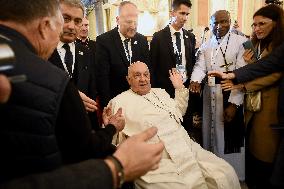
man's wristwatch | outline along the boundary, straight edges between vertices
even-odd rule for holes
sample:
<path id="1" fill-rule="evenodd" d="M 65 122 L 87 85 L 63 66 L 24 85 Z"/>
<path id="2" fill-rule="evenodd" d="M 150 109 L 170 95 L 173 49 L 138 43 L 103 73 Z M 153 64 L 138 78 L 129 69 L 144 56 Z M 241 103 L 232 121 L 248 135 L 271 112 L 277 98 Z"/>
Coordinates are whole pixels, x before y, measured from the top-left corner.
<path id="1" fill-rule="evenodd" d="M 108 159 L 115 165 L 117 180 L 117 188 L 121 188 L 121 187 L 124 182 L 124 172 L 123 165 L 121 163 L 115 156 L 111 155 L 112 156 L 107 156 L 107 160 Z"/>

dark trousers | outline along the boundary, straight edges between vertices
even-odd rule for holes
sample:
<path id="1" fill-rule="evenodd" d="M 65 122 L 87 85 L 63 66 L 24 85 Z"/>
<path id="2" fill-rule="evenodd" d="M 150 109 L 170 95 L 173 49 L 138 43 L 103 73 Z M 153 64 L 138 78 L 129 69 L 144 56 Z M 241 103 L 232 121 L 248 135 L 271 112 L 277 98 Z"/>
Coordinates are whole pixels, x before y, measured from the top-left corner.
<path id="1" fill-rule="evenodd" d="M 281 188 L 283 189 L 284 187 L 284 133 L 282 133 L 282 138 L 280 143 L 278 152 L 276 157 L 275 164 L 274 168 L 272 173 L 271 182 L 275 187 Z"/>
<path id="2" fill-rule="evenodd" d="M 264 162 L 260 160 L 255 157 L 248 151 L 246 151 L 246 183 L 249 188 L 250 189 L 274 189 L 274 188 L 270 182 L 270 180 L 272 173 L 273 168 L 273 164 L 271 163 Z"/>

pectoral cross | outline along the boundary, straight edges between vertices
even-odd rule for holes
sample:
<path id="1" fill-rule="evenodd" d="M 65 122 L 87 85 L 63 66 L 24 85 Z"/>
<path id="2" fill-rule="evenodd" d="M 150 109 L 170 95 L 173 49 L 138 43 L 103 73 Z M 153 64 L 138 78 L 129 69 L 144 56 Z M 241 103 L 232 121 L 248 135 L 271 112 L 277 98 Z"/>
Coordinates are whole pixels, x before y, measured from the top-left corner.
<path id="1" fill-rule="evenodd" d="M 229 68 L 232 64 L 233 66 L 233 62 L 229 63 L 228 64 L 225 58 L 224 61 L 225 61 L 223 65 L 219 66 L 222 68 L 225 68 L 226 72 L 229 72 Z"/>

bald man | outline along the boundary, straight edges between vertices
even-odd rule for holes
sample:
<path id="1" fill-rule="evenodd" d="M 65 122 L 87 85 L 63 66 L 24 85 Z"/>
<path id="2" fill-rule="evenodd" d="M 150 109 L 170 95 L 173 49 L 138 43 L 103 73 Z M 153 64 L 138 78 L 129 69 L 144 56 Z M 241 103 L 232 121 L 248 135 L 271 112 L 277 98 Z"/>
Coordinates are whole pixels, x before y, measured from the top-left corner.
<path id="1" fill-rule="evenodd" d="M 95 56 L 96 68 L 97 74 L 96 74 L 98 86 L 98 91 L 102 107 L 106 106 L 109 100 L 120 93 L 128 89 L 128 85 L 125 79 L 125 75 L 127 75 L 127 69 L 130 63 L 137 61 L 142 61 L 148 64 L 149 60 L 149 50 L 147 41 L 145 36 L 137 33 L 138 11 L 136 5 L 129 1 L 123 1 L 119 7 L 119 13 L 116 19 L 118 27 L 97 37 L 96 44 L 96 58 Z"/>
<path id="2" fill-rule="evenodd" d="M 150 143 L 157 143 L 162 141 L 165 146 L 162 159 L 157 170 L 149 172 L 145 175 L 135 181 L 136 188 L 151 189 L 171 189 L 175 188 L 182 189 L 201 189 L 214 188 L 235 189 L 240 188 L 238 178 L 233 168 L 228 163 L 202 148 L 190 138 L 185 130 L 181 125 L 182 117 L 186 112 L 189 93 L 188 89 L 184 87 L 181 75 L 175 70 L 170 71 L 170 79 L 175 89 L 175 99 L 170 98 L 170 96 L 164 89 L 156 88 L 151 88 L 150 79 L 150 73 L 147 65 L 141 62 L 133 63 L 129 68 L 127 79 L 130 89 L 122 93 L 111 100 L 112 110 L 114 112 L 121 107 L 125 118 L 125 127 L 123 131 L 119 132 L 113 140 L 114 144 L 120 144 L 127 138 L 136 134 L 152 126 L 158 127 L 158 134 L 148 141 Z"/>

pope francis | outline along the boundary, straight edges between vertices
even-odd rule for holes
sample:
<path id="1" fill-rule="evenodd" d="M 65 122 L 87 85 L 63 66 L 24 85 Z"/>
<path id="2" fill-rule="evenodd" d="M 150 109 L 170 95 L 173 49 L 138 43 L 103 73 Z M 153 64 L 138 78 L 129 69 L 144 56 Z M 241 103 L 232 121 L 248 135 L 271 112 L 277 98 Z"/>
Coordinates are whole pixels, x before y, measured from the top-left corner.
<path id="1" fill-rule="evenodd" d="M 125 128 L 121 132 L 117 133 L 113 140 L 114 144 L 118 145 L 128 137 L 138 133 L 149 127 L 154 126 L 158 128 L 158 134 L 149 141 L 149 143 L 155 143 L 161 140 L 165 146 L 162 159 L 157 170 L 151 171 L 135 181 L 135 188 L 140 189 L 212 189 L 240 189 L 239 180 L 233 168 L 224 160 L 205 150 L 198 144 L 189 138 L 187 133 L 181 125 L 182 117 L 185 113 L 187 107 L 189 95 L 188 89 L 184 87 L 181 77 L 174 69 L 169 71 L 170 78 L 175 89 L 175 99 L 172 99 L 163 89 L 157 88 L 151 88 L 150 79 L 150 73 L 145 63 L 137 62 L 129 66 L 127 79 L 131 89 L 120 94 L 111 100 L 110 104 L 113 112 L 115 112 L 121 107 L 126 120 Z"/>

